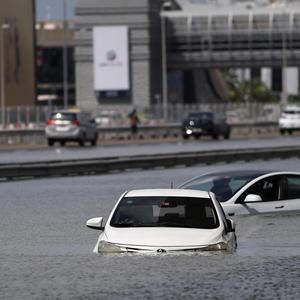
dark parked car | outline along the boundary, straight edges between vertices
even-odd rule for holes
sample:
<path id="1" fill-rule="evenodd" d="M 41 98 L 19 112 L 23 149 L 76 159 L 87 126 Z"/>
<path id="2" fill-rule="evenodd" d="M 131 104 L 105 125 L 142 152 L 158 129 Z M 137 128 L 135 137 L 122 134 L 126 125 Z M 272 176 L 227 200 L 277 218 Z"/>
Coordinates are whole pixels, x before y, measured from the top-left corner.
<path id="1" fill-rule="evenodd" d="M 220 135 L 226 139 L 230 139 L 230 125 L 226 122 L 225 118 L 211 112 L 198 112 L 196 113 L 190 113 L 186 119 L 184 119 L 182 126 L 182 136 L 186 139 L 193 135 L 195 138 L 199 138 L 202 136 L 210 136 L 214 139 L 218 139 Z"/>

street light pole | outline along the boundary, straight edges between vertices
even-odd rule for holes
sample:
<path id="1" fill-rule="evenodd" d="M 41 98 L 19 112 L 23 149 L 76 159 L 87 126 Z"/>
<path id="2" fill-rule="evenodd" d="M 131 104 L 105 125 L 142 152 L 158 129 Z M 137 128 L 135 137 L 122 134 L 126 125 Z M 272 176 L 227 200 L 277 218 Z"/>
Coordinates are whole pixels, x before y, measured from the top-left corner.
<path id="1" fill-rule="evenodd" d="M 166 43 L 166 22 L 165 17 L 163 13 L 164 8 L 164 4 L 162 4 L 161 12 L 160 17 L 161 15 L 161 42 L 162 62 L 162 95 L 163 113 L 163 117 L 166 122 L 167 119 L 168 99 L 168 93 L 167 74 L 167 70 Z"/>
<path id="2" fill-rule="evenodd" d="M 67 44 L 67 27 L 66 8 L 66 0 L 63 0 L 63 101 L 64 109 L 67 109 L 68 105 L 68 63 Z"/>
<path id="3" fill-rule="evenodd" d="M 2 128 L 5 128 L 6 116 L 5 111 L 6 107 L 5 102 L 5 86 L 6 82 L 5 77 L 5 44 L 5 30 L 8 29 L 9 29 L 9 24 L 3 23 L 1 26 L 1 116 Z"/>
<path id="4" fill-rule="evenodd" d="M 283 22 L 284 26 L 282 26 L 282 88 L 281 99 L 281 103 L 283 106 L 287 105 L 288 100 L 287 81 L 287 49 L 286 31 L 289 27 L 285 25 L 284 20 L 285 10 L 283 13 Z M 289 22 L 289 17 L 288 20 Z"/>

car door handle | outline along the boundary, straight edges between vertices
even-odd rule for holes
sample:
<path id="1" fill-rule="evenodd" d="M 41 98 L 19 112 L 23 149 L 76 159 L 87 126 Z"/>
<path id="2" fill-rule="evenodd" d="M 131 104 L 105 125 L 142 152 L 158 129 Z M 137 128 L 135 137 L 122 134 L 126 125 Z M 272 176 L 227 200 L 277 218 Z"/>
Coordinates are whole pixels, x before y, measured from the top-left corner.
<path id="1" fill-rule="evenodd" d="M 284 208 L 283 204 L 282 206 L 278 206 L 274 208 L 276 209 L 280 209 Z"/>

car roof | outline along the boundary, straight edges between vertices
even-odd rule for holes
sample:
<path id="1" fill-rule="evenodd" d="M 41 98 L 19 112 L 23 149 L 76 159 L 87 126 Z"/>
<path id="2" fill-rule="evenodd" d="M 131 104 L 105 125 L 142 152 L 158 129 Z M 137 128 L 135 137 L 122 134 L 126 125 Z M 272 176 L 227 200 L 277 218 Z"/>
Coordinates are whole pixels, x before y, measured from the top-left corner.
<path id="1" fill-rule="evenodd" d="M 292 111 L 295 112 L 300 112 L 300 107 L 298 106 L 288 106 L 286 107 L 285 107 L 283 111 L 286 112 Z"/>
<path id="2" fill-rule="evenodd" d="M 73 111 L 63 110 L 59 110 L 57 111 L 53 111 L 52 114 L 58 114 L 56 113 L 67 114 L 77 114 L 82 112 L 77 111 Z"/>
<path id="3" fill-rule="evenodd" d="M 245 176 L 258 177 L 266 175 L 283 175 L 281 174 L 299 175 L 300 177 L 300 172 L 292 171 L 272 170 L 265 170 L 256 169 L 252 170 L 226 170 L 222 171 L 205 173 L 194 177 L 184 182 L 177 187 L 180 188 L 185 185 L 190 183 L 203 177 L 209 177 L 207 176 L 215 177 L 219 177 L 217 176 L 223 177 L 230 176 L 228 177 L 241 176 Z"/>
<path id="4" fill-rule="evenodd" d="M 199 112 L 192 112 L 187 115 L 189 116 L 203 116 L 212 115 L 215 113 L 208 111 L 203 111 Z"/>
<path id="5" fill-rule="evenodd" d="M 261 169 L 251 169 L 247 170 L 227 170 L 216 172 L 212 172 L 203 174 L 196 177 L 208 176 L 212 175 L 213 176 L 232 175 L 230 176 L 239 175 L 247 175 L 260 176 L 270 174 L 270 175 L 274 174 L 300 174 L 299 172 L 295 171 L 278 170 L 272 169 L 274 170 L 269 169 L 265 170 Z"/>
<path id="6" fill-rule="evenodd" d="M 229 176 L 244 175 L 261 176 L 270 173 L 276 172 L 277 171 L 269 170 L 225 170 L 223 171 L 211 172 L 202 174 L 198 176 L 194 177 L 195 178 L 201 177 L 204 176 Z"/>
<path id="7" fill-rule="evenodd" d="M 172 189 L 141 189 L 139 190 L 132 190 L 128 192 L 125 196 L 126 197 L 137 197 L 158 196 L 165 196 L 184 197 L 193 197 L 206 198 L 210 198 L 210 196 L 208 192 L 207 191 L 195 190 Z"/>

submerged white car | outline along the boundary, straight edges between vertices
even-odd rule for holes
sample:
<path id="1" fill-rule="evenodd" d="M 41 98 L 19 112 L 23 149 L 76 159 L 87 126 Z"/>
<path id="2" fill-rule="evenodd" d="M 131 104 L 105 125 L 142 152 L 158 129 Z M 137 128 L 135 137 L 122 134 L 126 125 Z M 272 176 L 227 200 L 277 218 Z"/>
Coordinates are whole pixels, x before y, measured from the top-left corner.
<path id="1" fill-rule="evenodd" d="M 120 198 L 109 216 L 105 225 L 103 225 L 103 217 L 90 219 L 86 224 L 90 228 L 102 230 L 94 250 L 95 253 L 112 252 L 134 252 L 143 253 L 152 252 L 163 253 L 173 251 L 201 251 L 210 250 L 212 251 L 223 250 L 233 251 L 236 247 L 235 225 L 233 221 L 226 218 L 221 206 L 212 193 L 201 191 L 170 189 L 149 189 L 147 190 L 135 190 L 124 193 Z"/>
<path id="2" fill-rule="evenodd" d="M 216 198 L 221 204 L 227 216 L 254 214 L 279 213 L 283 213 L 300 212 L 300 172 L 274 172 L 258 170 L 249 170 L 225 171 L 205 174 L 192 179 L 177 187 L 182 189 L 203 190 L 215 193 Z"/>

